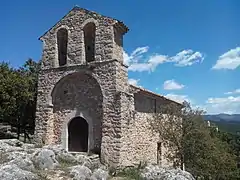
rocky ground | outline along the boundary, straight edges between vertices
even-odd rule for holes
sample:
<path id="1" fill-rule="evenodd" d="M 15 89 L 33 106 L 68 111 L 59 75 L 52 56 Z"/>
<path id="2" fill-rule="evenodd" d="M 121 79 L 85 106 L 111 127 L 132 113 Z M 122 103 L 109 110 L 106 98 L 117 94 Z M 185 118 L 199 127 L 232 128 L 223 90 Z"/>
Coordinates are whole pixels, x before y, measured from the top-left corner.
<path id="1" fill-rule="evenodd" d="M 113 179 L 118 180 L 123 179 L 128 180 L 126 179 L 165 180 L 195 180 L 190 173 L 182 171 L 178 169 L 164 169 L 157 166 L 152 166 L 150 165 L 141 170 L 139 177 L 132 177 L 126 173 L 120 177 L 112 177 L 113 173 L 101 164 L 97 155 L 88 155 L 79 153 L 73 154 L 68 153 L 59 146 L 51 146 L 37 147 L 37 145 L 31 144 L 25 144 L 15 139 L 10 139 L 6 140 L 0 140 L 0 179 L 3 180 L 102 180 Z"/>

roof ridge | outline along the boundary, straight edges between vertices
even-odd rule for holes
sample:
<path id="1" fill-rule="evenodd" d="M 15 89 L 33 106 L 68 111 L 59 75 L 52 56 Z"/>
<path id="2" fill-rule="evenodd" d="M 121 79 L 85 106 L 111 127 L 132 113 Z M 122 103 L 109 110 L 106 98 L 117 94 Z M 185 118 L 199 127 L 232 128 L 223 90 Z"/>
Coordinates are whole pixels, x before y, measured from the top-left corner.
<path id="1" fill-rule="evenodd" d="M 130 86 L 131 86 L 138 89 L 142 90 L 142 91 L 152 95 L 156 96 L 160 98 L 163 98 L 169 101 L 173 102 L 177 104 L 182 105 L 181 103 L 177 102 L 166 97 L 162 95 L 156 93 L 147 89 L 137 86 L 130 84 Z"/>

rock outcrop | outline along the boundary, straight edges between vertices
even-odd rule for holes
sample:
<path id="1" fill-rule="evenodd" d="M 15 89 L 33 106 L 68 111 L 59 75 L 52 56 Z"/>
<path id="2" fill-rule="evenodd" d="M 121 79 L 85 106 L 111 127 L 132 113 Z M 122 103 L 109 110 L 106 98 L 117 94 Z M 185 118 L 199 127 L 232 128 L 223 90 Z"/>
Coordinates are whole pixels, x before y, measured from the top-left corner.
<path id="1" fill-rule="evenodd" d="M 5 140 L 0 140 L 0 180 L 39 180 L 43 179 L 52 180 L 59 180 L 57 179 L 68 180 L 72 179 L 76 180 L 80 179 L 105 180 L 108 178 L 108 173 L 105 167 L 101 164 L 99 159 L 97 155 L 89 155 L 82 153 L 72 154 L 67 152 L 59 146 L 55 145 L 51 146 L 44 146 L 40 148 L 33 144 L 26 144 L 19 141 L 15 139 L 9 139 Z"/>
<path id="2" fill-rule="evenodd" d="M 183 180 L 194 180 L 193 176 L 189 173 L 185 171 L 183 171 L 179 169 L 162 168 L 158 166 L 155 166 L 151 165 L 144 168 L 142 173 L 141 174 L 143 178 L 143 179 L 148 180 Z"/>
<path id="3" fill-rule="evenodd" d="M 15 139 L 10 139 L 6 140 L 0 140 L 0 179 L 3 180 L 72 180 L 104 180 L 111 179 L 107 167 L 101 164 L 99 159 L 97 155 L 89 155 L 82 153 L 76 153 L 72 154 L 67 152 L 59 146 L 55 145 L 51 146 L 44 146 L 40 148 L 32 144 L 25 144 Z M 149 180 L 176 180 L 174 179 L 183 180 L 195 180 L 190 173 L 176 169 L 166 169 L 156 166 L 150 165 L 141 170 L 141 175 L 142 179 Z"/>

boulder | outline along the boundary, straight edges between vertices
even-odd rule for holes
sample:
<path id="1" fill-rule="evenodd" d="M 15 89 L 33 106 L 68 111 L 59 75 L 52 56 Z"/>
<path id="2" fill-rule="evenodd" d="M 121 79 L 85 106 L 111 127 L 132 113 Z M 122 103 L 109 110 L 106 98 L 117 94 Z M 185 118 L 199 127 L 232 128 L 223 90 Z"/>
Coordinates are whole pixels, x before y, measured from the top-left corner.
<path id="1" fill-rule="evenodd" d="M 70 153 L 69 153 L 59 145 L 46 145 L 48 146 L 44 146 L 43 148 L 51 150 L 55 153 L 56 158 L 59 163 L 66 163 L 73 164 L 77 164 L 77 158 L 76 160 L 75 156 Z"/>
<path id="2" fill-rule="evenodd" d="M 6 152 L 18 151 L 22 151 L 25 150 L 21 147 L 23 144 L 23 143 L 16 139 L 3 139 L 5 140 L 1 140 L 0 143 L 0 150 Z"/>
<path id="3" fill-rule="evenodd" d="M 144 180 L 151 180 L 155 179 L 162 180 L 195 180 L 191 174 L 186 171 L 182 171 L 181 169 L 174 169 L 166 168 L 162 168 L 158 166 L 148 165 L 150 166 L 145 167 L 141 174 Z"/>
<path id="4" fill-rule="evenodd" d="M 98 169 L 94 171 L 91 177 L 91 180 L 107 180 L 109 177 L 108 171 L 106 171 L 102 169 Z"/>
<path id="5" fill-rule="evenodd" d="M 74 166 L 70 168 L 70 174 L 73 178 L 73 180 L 86 180 L 91 178 L 92 172 L 88 167 L 81 165 L 76 165 L 78 166 Z"/>
<path id="6" fill-rule="evenodd" d="M 5 164 L 12 165 L 16 165 L 21 169 L 29 171 L 33 171 L 35 169 L 33 163 L 30 159 L 31 158 L 23 158 L 20 156 L 16 158 L 14 159 L 13 159 L 7 163 Z"/>
<path id="7" fill-rule="evenodd" d="M 52 169 L 56 168 L 59 164 L 57 160 L 56 159 L 55 154 L 52 150 L 46 149 L 40 149 L 42 150 L 38 150 L 33 154 L 32 159 L 32 160 L 37 168 L 42 169 Z"/>
<path id="8" fill-rule="evenodd" d="M 20 168 L 24 170 L 32 171 L 34 170 L 34 166 L 33 163 L 30 158 L 30 155 L 25 152 L 21 151 L 13 151 L 8 153 L 6 152 L 1 152 L 0 155 L 0 164 L 8 165 L 12 165 L 14 164 L 18 166 Z"/>
<path id="9" fill-rule="evenodd" d="M 4 165 L 0 166 L 0 179 L 3 180 L 36 180 L 39 178 L 36 175 L 30 172 L 20 169 L 17 165 L 13 164 L 11 165 Z"/>

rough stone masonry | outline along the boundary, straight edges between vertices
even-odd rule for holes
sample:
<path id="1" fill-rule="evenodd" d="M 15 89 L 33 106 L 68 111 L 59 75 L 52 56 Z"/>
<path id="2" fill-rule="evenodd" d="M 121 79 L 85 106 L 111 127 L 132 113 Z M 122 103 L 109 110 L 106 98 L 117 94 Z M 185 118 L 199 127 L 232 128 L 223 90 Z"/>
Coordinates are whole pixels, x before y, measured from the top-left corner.
<path id="1" fill-rule="evenodd" d="M 48 145 L 55 144 L 61 144 L 68 152 L 85 152 L 99 154 L 102 162 L 111 166 L 118 167 L 136 165 L 142 162 L 146 162 L 166 166 L 170 163 L 161 155 L 167 150 L 161 145 L 160 139 L 150 131 L 147 119 L 153 117 L 154 113 L 159 111 L 161 106 L 171 101 L 161 96 L 153 93 L 144 89 L 137 87 L 128 84 L 128 79 L 127 66 L 123 64 L 123 35 L 129 30 L 122 22 L 112 18 L 100 15 L 94 12 L 77 7 L 75 7 L 43 35 L 39 38 L 43 43 L 43 49 L 41 65 L 41 71 L 39 76 L 36 118 L 36 125 L 34 138 L 35 142 Z"/>

